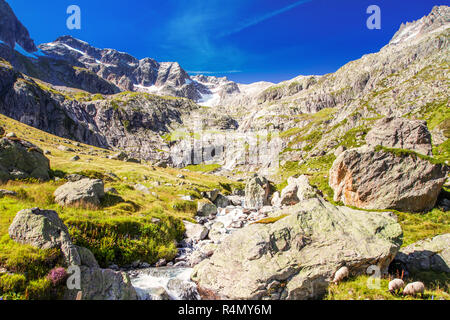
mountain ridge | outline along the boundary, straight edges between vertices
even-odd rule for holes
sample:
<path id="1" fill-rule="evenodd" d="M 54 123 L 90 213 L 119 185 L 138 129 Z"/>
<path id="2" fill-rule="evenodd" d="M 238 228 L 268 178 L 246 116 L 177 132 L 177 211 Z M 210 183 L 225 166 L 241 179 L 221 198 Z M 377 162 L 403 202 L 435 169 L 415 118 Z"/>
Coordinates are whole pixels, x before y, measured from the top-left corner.
<path id="1" fill-rule="evenodd" d="M 123 149 L 135 157 L 156 161 L 164 160 L 175 166 L 190 165 L 192 160 L 175 161 L 172 155 L 184 148 L 181 140 L 175 136 L 177 130 L 195 132 L 197 119 L 203 123 L 203 127 L 227 136 L 227 130 L 243 133 L 269 129 L 278 131 L 283 140 L 282 161 L 289 162 L 301 158 L 308 159 L 336 148 L 341 143 L 331 143 L 329 139 L 339 140 L 347 131 L 371 125 L 365 120 L 393 114 L 403 116 L 420 111 L 423 105 L 444 100 L 434 93 L 434 86 L 444 90 L 449 86 L 442 78 L 416 79 L 422 70 L 436 74 L 448 74 L 448 33 L 449 7 L 434 7 L 429 16 L 407 25 L 424 31 L 416 34 L 417 42 L 406 41 L 407 46 L 398 45 L 411 35 L 404 28 L 395 34 L 392 41 L 377 53 L 365 55 L 360 59 L 348 63 L 334 73 L 321 76 L 300 76 L 277 84 L 261 82 L 246 85 L 220 78 L 202 75 L 189 76 L 177 62 L 166 63 L 147 58 L 139 60 L 126 53 L 111 49 L 99 49 L 70 36 L 62 36 L 53 42 L 40 45 L 41 54 L 35 60 L 23 56 L 4 45 L 0 45 L 0 56 L 10 64 L 3 64 L 4 81 L 1 87 L 3 94 L 0 98 L 0 110 L 8 116 L 58 135 L 103 147 Z M 227 145 L 224 154 L 214 160 L 224 167 L 233 168 L 231 155 L 237 151 Z M 445 142 L 443 123 L 432 124 L 436 141 Z M 211 140 L 200 147 L 200 152 L 217 144 Z M 326 117 L 315 123 L 321 114 Z M 257 170 L 254 165 L 245 169 Z M 57 121 L 51 119 L 58 113 Z M 341 125 L 345 119 L 349 123 Z"/>
<path id="2" fill-rule="evenodd" d="M 0 11 L 2 18 L 0 21 L 0 40 L 8 44 L 9 47 L 14 49 L 17 42 L 24 50 L 30 53 L 35 52 L 38 50 L 35 45 L 33 40 L 31 39 L 28 31 L 18 19 L 13 11 L 9 5 L 5 0 L 0 0 Z"/>

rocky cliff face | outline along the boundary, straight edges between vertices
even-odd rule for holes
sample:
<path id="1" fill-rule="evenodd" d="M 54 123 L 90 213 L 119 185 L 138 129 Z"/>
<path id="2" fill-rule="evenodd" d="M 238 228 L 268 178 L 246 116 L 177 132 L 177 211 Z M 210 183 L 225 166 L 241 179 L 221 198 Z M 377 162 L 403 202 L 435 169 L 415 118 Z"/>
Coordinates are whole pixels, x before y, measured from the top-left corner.
<path id="1" fill-rule="evenodd" d="M 17 18 L 13 11 L 6 1 L 0 0 L 0 40 L 6 43 L 10 48 L 14 49 L 16 43 L 20 45 L 23 49 L 30 53 L 37 51 L 36 47 L 33 40 L 31 39 L 28 31 Z"/>
<path id="2" fill-rule="evenodd" d="M 133 156 L 145 159 L 160 159 L 159 150 L 164 149 L 165 143 L 161 136 L 167 133 L 180 123 L 182 114 L 187 113 L 198 107 L 191 101 L 186 99 L 154 96 L 149 94 L 128 92 L 107 96 L 89 94 L 85 92 L 71 91 L 58 91 L 52 88 L 46 83 L 36 80 L 16 71 L 9 63 L 0 61 L 0 112 L 14 119 L 62 137 L 70 138 L 100 147 L 111 148 L 119 148 L 128 152 Z"/>
<path id="3" fill-rule="evenodd" d="M 446 29 L 450 19 L 448 12 L 448 7 L 444 6 L 439 6 L 434 8 L 430 14 L 417 21 L 409 23 L 402 24 L 398 32 L 395 34 L 390 43 L 390 45 L 407 45 L 419 39 L 428 33 L 437 33 L 442 31 Z"/>
<path id="4" fill-rule="evenodd" d="M 69 36 L 63 36 L 50 43 L 40 45 L 39 48 L 48 56 L 65 61 L 74 66 L 87 69 L 124 90 L 142 92 L 179 97 L 185 97 L 202 104 L 212 105 L 219 99 L 227 94 L 238 90 L 237 84 L 224 78 L 208 77 L 202 76 L 190 77 L 184 69 L 176 62 L 158 62 L 150 58 L 139 60 L 129 54 L 110 49 L 100 49 L 93 47 L 87 43 Z"/>
<path id="5" fill-rule="evenodd" d="M 448 96 L 442 93 L 449 91 L 450 63 L 449 49 L 450 23 L 450 7 L 442 6 L 434 8 L 430 15 L 407 25 L 409 30 L 420 30 L 405 38 L 400 32 L 380 52 L 364 56 L 360 59 L 347 64 L 335 73 L 322 76 L 302 76 L 255 92 L 240 109 L 242 116 L 236 112 L 234 116 L 239 120 L 239 132 L 263 131 L 267 129 L 273 133 L 278 132 L 283 141 L 281 163 L 297 162 L 333 154 L 340 147 L 347 148 L 358 147 L 365 143 L 363 137 L 375 124 L 376 120 L 386 117 L 400 117 L 412 119 L 425 120 L 432 135 L 433 146 L 437 147 L 448 140 Z M 226 101 L 231 105 L 239 101 L 240 94 Z M 404 31 L 403 34 L 408 34 L 412 31 Z M 225 158 L 225 163 L 230 160 Z"/>

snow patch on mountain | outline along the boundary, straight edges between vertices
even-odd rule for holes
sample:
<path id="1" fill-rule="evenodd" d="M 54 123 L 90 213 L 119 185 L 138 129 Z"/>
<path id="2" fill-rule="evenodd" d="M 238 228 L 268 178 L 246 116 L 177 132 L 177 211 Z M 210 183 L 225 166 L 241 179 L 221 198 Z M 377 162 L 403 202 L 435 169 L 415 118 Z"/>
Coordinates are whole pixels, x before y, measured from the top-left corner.
<path id="1" fill-rule="evenodd" d="M 450 14 L 450 8 L 446 6 L 436 6 L 429 15 L 422 18 L 416 21 L 403 24 L 401 26 L 388 45 L 411 45 L 415 43 L 423 36 L 429 35 L 435 33 L 441 32 L 450 27 L 450 22 L 448 18 Z"/>

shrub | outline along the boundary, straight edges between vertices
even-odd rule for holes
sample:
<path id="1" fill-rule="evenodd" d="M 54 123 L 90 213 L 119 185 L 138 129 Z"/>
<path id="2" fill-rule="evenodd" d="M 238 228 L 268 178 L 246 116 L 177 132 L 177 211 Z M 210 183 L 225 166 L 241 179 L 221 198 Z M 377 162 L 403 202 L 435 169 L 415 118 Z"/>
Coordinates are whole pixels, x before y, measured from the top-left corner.
<path id="1" fill-rule="evenodd" d="M 0 264 L 8 270 L 15 273 L 27 274 L 26 275 L 28 279 L 35 279 L 45 277 L 54 265 L 56 265 L 62 258 L 61 253 L 59 249 L 55 249 L 41 250 L 28 245 L 22 245 L 17 243 L 10 239 L 8 234 L 5 234 L 0 240 Z"/>
<path id="2" fill-rule="evenodd" d="M 57 268 L 52 269 L 47 276 L 47 279 L 55 286 L 59 285 L 65 281 L 67 277 L 67 273 L 65 269 L 61 267 L 57 267 Z"/>
<path id="3" fill-rule="evenodd" d="M 28 200 L 29 198 L 29 196 L 25 189 L 21 188 L 16 191 L 16 197 L 21 200 Z"/>
<path id="4" fill-rule="evenodd" d="M 72 238 L 75 244 L 90 249 L 93 253 L 102 267 L 106 267 L 113 263 L 122 266 L 128 265 L 137 260 L 152 264 L 161 259 L 171 260 L 176 256 L 177 250 L 174 240 L 181 241 L 184 231 L 184 226 L 181 220 L 171 217 L 162 217 L 159 223 L 155 224 L 151 222 L 151 217 L 141 217 L 138 221 L 132 218 L 122 218 L 124 217 L 105 220 L 70 220 L 66 221 Z"/>
<path id="5" fill-rule="evenodd" d="M 21 292 L 25 290 L 26 281 L 26 277 L 22 274 L 4 274 L 0 275 L 0 294 L 3 294 L 11 292 Z"/>
<path id="6" fill-rule="evenodd" d="M 52 288 L 52 284 L 51 281 L 46 278 L 42 278 L 44 279 L 34 280 L 29 282 L 27 287 L 25 291 L 25 298 L 29 300 L 49 300 L 53 298 L 54 296 Z"/>

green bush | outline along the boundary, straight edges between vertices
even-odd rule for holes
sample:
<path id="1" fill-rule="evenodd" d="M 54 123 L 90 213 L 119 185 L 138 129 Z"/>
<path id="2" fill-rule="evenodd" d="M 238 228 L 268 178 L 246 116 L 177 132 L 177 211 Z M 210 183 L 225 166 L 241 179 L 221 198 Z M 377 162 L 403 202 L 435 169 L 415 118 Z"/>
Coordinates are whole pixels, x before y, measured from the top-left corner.
<path id="1" fill-rule="evenodd" d="M 49 300 L 55 298 L 55 291 L 52 286 L 51 282 L 47 279 L 45 278 L 41 278 L 43 279 L 34 280 L 29 282 L 27 287 L 25 291 L 25 298 L 31 300 Z"/>
<path id="2" fill-rule="evenodd" d="M 22 274 L 0 274 L 0 294 L 5 294 L 11 292 L 21 292 L 25 290 L 26 284 L 26 277 Z"/>
<path id="3" fill-rule="evenodd" d="M 0 265 L 12 272 L 25 274 L 28 279 L 37 279 L 46 276 L 51 268 L 61 260 L 61 254 L 59 249 L 42 250 L 26 245 L 21 245 L 11 240 L 7 234 L 0 239 Z"/>
<path id="4" fill-rule="evenodd" d="M 93 252 L 99 263 L 102 267 L 106 267 L 113 263 L 122 266 L 128 265 L 137 260 L 150 263 L 154 263 L 163 258 L 169 260 L 173 259 L 176 255 L 177 251 L 175 241 L 183 240 L 184 226 L 181 220 L 170 217 L 163 217 L 158 224 L 152 223 L 150 218 L 143 217 L 139 219 L 125 218 L 108 219 L 107 221 L 79 220 L 70 220 L 66 221 L 73 240 L 76 245 L 82 246 L 88 248 Z"/>

